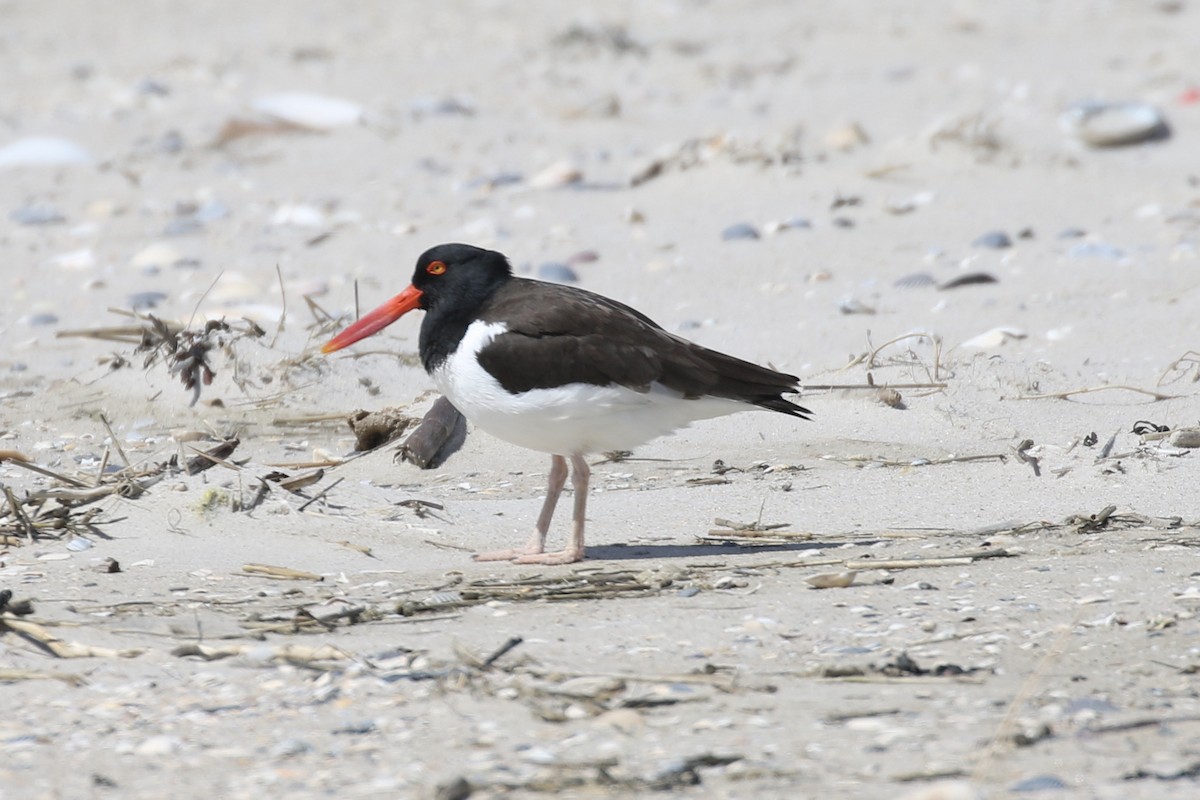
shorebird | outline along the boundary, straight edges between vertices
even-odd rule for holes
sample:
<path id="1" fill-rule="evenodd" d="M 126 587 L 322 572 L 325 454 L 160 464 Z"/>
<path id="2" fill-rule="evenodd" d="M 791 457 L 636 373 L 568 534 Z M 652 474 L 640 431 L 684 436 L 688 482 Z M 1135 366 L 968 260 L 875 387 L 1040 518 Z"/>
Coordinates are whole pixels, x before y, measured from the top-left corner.
<path id="1" fill-rule="evenodd" d="M 524 547 L 477 554 L 476 561 L 509 560 L 524 564 L 568 564 L 585 558 L 585 518 L 590 472 L 586 454 L 631 449 L 692 422 L 758 407 L 808 420 L 809 410 L 781 397 L 799 391 L 798 378 L 696 344 L 668 332 L 639 311 L 601 295 L 573 287 L 515 277 L 503 254 L 463 244 L 442 244 L 421 254 L 409 287 L 331 339 L 321 350 L 329 354 L 382 330 L 412 310 L 425 310 L 418 341 L 421 363 L 438 388 L 473 425 L 513 444 L 552 454 L 546 495 L 532 538 Z M 546 552 L 546 539 L 557 502 L 568 477 L 568 459 L 574 494 L 573 528 L 570 541 L 562 551 Z"/>

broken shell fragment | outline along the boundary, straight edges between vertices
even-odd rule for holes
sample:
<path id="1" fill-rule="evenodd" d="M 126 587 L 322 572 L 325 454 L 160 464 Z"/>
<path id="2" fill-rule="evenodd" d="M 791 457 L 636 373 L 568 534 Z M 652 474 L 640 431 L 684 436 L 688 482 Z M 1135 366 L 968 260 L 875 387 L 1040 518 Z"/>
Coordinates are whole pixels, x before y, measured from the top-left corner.
<path id="1" fill-rule="evenodd" d="M 857 571 L 846 571 L 837 573 L 822 573 L 806 577 L 805 581 L 816 589 L 841 588 L 846 588 L 853 584 L 857 575 Z"/>

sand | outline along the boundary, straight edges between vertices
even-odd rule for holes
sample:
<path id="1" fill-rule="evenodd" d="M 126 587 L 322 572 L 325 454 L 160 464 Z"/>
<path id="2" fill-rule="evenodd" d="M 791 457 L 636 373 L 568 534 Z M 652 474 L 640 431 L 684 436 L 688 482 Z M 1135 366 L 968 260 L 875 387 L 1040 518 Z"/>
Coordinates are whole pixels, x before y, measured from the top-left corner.
<path id="1" fill-rule="evenodd" d="M 0 450 L 0 481 L 29 515 L 58 505 L 22 502 L 64 484 L 13 462 L 8 451 L 89 486 L 106 463 L 159 479 L 134 498 L 114 494 L 69 510 L 70 529 L 27 531 L 4 499 L 0 586 L 33 614 L 4 617 L 0 645 L 0 797 L 148 797 L 991 797 L 1014 793 L 1077 798 L 1194 797 L 1200 767 L 1198 453 L 1134 426 L 1196 427 L 1200 332 L 1197 7 L 1190 3 L 727 3 L 0 3 L 0 148 L 33 136 L 66 139 L 80 164 L 12 165 L 0 172 Z M 417 314 L 347 354 L 320 357 L 316 347 L 353 315 L 403 288 L 420 251 L 449 240 L 504 250 L 522 274 L 577 273 L 578 284 L 629 303 L 684 337 L 803 376 L 806 391 L 813 423 L 759 411 L 703 422 L 594 469 L 586 563 L 549 569 L 470 561 L 470 552 L 523 542 L 538 511 L 549 459 L 474 431 L 434 470 L 394 461 L 395 444 L 353 460 L 349 413 L 390 407 L 420 417 L 436 397 L 415 359 Z M 195 329 L 223 317 L 236 327 L 208 357 L 216 375 L 196 402 L 164 363 L 96 331 L 143 323 L 122 313 L 133 307 Z M 1063 111 L 1086 100 L 1148 104 L 1165 116 L 1170 136 L 1128 146 L 1091 148 L 1064 126 Z M 236 433 L 240 445 L 223 463 L 192 476 L 164 466 Z M 325 472 L 298 496 L 274 486 L 250 509 L 267 474 L 310 475 L 322 463 Z M 867 383 L 900 385 L 901 408 L 884 404 Z M 783 527 L 730 534 L 715 519 Z M 840 575 L 847 587 L 813 589 L 817 575 Z M 995 281 L 937 288 L 979 272 Z M 972 244 L 1003 231 L 1010 247 Z M 759 238 L 722 238 L 741 223 Z"/>

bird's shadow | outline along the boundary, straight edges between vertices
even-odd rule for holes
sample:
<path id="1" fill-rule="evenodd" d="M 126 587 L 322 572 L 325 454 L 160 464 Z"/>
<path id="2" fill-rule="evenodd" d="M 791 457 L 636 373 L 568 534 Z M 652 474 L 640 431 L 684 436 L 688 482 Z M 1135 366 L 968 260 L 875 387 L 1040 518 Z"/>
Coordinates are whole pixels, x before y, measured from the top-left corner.
<path id="1" fill-rule="evenodd" d="M 722 543 L 701 543 L 688 545 L 674 544 L 634 544 L 618 543 L 586 547 L 587 560 L 602 560 L 613 561 L 643 559 L 664 559 L 706 557 L 718 557 L 806 551 L 846 545 L 845 541 L 833 542 L 807 541 L 803 542 L 765 545 L 742 545 L 734 542 Z M 854 544 L 865 547 L 874 544 L 877 540 L 865 539 Z"/>

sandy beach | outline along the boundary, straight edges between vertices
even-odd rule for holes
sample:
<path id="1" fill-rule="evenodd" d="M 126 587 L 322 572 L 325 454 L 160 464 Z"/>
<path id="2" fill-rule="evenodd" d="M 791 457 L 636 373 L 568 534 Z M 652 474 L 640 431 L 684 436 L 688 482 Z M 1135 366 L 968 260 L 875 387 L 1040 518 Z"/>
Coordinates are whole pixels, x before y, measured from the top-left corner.
<path id="1" fill-rule="evenodd" d="M 595 798 L 1193 798 L 1200 780 L 1200 159 L 1200 6 L 1187 0 L 1032 3 L 545 2 L 352 3 L 0 2 L 0 336 L 0 672 L 0 798 Z M 422 250 L 447 241 L 504 251 L 519 275 L 568 282 L 630 304 L 680 336 L 801 377 L 812 422 L 756 411 L 702 422 L 620 457 L 594 455 L 586 562 L 556 568 L 473 562 L 470 554 L 524 542 L 539 510 L 550 459 L 465 427 L 428 470 L 398 458 L 400 440 L 361 454 L 346 419 L 359 410 L 419 420 L 438 397 L 417 358 L 418 313 L 347 351 L 324 357 L 319 346 L 354 317 L 403 289 Z M 560 508 L 550 546 L 562 545 L 570 515 Z"/>

